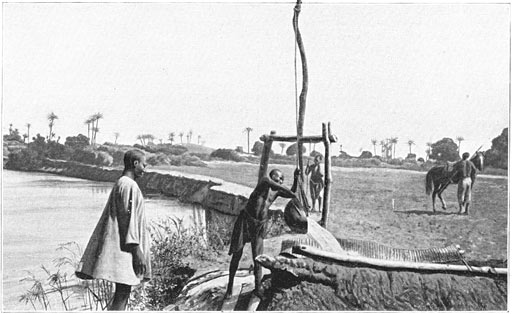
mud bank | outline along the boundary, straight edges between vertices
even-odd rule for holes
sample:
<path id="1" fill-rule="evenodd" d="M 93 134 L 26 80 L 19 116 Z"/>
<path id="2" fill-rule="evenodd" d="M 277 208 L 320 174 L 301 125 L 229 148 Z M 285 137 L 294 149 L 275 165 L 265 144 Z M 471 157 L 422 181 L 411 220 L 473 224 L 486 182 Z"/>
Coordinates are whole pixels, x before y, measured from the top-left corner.
<path id="1" fill-rule="evenodd" d="M 143 177 L 137 180 L 142 191 L 146 193 L 160 193 L 166 196 L 178 198 L 182 202 L 199 204 L 204 208 L 213 210 L 230 215 L 237 215 L 245 206 L 249 196 L 252 191 L 249 187 L 245 187 L 237 184 L 226 182 L 220 179 L 197 175 L 185 174 L 177 172 L 163 171 L 148 171 Z M 46 160 L 42 168 L 37 171 L 48 173 L 96 181 L 114 182 L 122 175 L 122 170 L 118 169 L 88 165 L 74 162 L 54 160 Z"/>

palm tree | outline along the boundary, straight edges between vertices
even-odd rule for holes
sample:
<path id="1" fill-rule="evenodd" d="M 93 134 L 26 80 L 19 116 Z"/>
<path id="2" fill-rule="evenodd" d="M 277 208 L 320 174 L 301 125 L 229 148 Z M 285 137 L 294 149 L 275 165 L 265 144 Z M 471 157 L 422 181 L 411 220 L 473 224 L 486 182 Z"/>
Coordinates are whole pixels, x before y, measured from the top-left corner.
<path id="1" fill-rule="evenodd" d="M 379 144 L 380 144 L 381 148 L 381 153 L 382 157 L 387 157 L 387 155 L 385 155 L 385 153 L 386 141 L 382 140 L 381 140 Z"/>
<path id="2" fill-rule="evenodd" d="M 92 120 L 92 117 L 89 118 L 84 121 L 84 124 L 87 124 L 88 130 L 87 134 L 88 134 L 87 136 L 89 140 L 90 141 L 91 141 L 90 132 Z"/>
<path id="3" fill-rule="evenodd" d="M 169 133 L 168 139 L 171 143 L 171 145 L 173 144 L 175 135 L 175 132 L 170 132 L 172 133 Z"/>
<path id="4" fill-rule="evenodd" d="M 408 140 L 407 144 L 409 145 L 409 154 L 412 154 L 411 148 L 412 150 L 412 145 L 415 145 L 415 142 L 412 140 Z"/>
<path id="5" fill-rule="evenodd" d="M 193 130 L 192 132 L 191 128 L 187 134 L 187 143 L 190 143 L 192 140 Z"/>
<path id="6" fill-rule="evenodd" d="M 93 145 L 95 141 L 95 136 L 94 131 L 96 119 L 96 115 L 91 115 L 88 120 L 85 121 L 90 123 L 90 132 L 91 130 L 90 139 L 90 145 Z M 88 127 L 89 129 L 89 126 Z"/>
<path id="7" fill-rule="evenodd" d="M 459 136 L 457 137 L 456 138 L 457 142 L 458 140 L 458 154 L 460 155 L 461 142 L 465 140 L 464 137 L 460 136 Z"/>
<path id="8" fill-rule="evenodd" d="M 393 158 L 395 158 L 396 154 L 395 156 L 396 149 L 396 145 L 398 142 L 398 138 L 396 137 L 391 137 L 390 140 L 390 144 L 392 145 L 393 151 Z"/>
<path id="9" fill-rule="evenodd" d="M 180 132 L 179 134 L 181 142 L 181 144 L 183 144 L 183 140 L 184 132 Z"/>
<path id="10" fill-rule="evenodd" d="M 140 140 L 142 146 L 145 146 L 145 135 L 140 134 L 142 135 L 137 135 L 136 139 L 139 140 Z"/>
<path id="11" fill-rule="evenodd" d="M 26 124 L 27 128 L 27 145 L 30 141 L 30 130 L 31 124 L 29 123 Z"/>
<path id="12" fill-rule="evenodd" d="M 55 133 L 53 131 L 53 127 L 55 124 L 55 119 L 56 121 L 59 117 L 52 111 L 47 117 L 48 121 L 50 121 L 51 122 L 47 125 L 50 127 L 50 133 L 48 136 L 48 140 L 51 140 L 55 135 Z"/>
<path id="13" fill-rule="evenodd" d="M 251 132 L 254 130 L 250 127 L 246 127 L 243 132 L 243 133 L 247 133 L 247 148 L 248 146 L 247 152 L 250 153 L 250 132 Z"/>
<path id="14" fill-rule="evenodd" d="M 371 142 L 373 146 L 374 150 L 374 155 L 378 155 L 376 153 L 376 148 L 377 140 L 375 139 L 371 139 Z"/>
<path id="15" fill-rule="evenodd" d="M 286 146 L 286 144 L 284 143 L 279 143 L 279 145 L 281 148 L 281 156 L 283 153 L 284 149 Z"/>
<path id="16" fill-rule="evenodd" d="M 154 141 L 156 138 L 154 135 L 150 134 L 146 134 L 145 137 L 148 141 L 147 144 L 154 144 Z"/>
<path id="17" fill-rule="evenodd" d="M 120 135 L 120 133 L 119 132 L 115 132 L 114 134 L 115 138 L 115 143 L 113 144 L 117 144 L 117 141 Z"/>
<path id="18" fill-rule="evenodd" d="M 94 127 L 94 122 L 93 123 L 93 136 L 94 144 L 96 144 L 96 140 L 97 132 L 99 132 L 98 123 L 99 125 L 99 120 L 103 118 L 103 114 L 99 112 L 93 115 L 93 121 L 95 121 L 96 123 Z"/>
<path id="19" fill-rule="evenodd" d="M 55 135 L 53 132 L 53 127 L 56 119 L 57 121 L 58 117 L 53 111 L 49 114 L 48 114 L 47 118 L 49 122 L 49 133 L 48 140 L 50 141 Z"/>
<path id="20" fill-rule="evenodd" d="M 96 143 L 96 135 L 98 131 L 99 133 L 99 128 L 95 127 L 92 127 L 91 130 L 93 134 L 94 132 L 94 146 Z"/>

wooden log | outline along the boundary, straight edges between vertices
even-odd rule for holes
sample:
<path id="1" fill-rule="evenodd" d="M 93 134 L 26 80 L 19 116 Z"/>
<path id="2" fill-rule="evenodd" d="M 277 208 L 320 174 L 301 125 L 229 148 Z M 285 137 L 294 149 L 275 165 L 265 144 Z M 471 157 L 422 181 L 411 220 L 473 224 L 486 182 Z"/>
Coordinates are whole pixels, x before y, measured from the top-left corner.
<path id="1" fill-rule="evenodd" d="M 340 262 L 369 265 L 382 268 L 397 269 L 405 269 L 442 272 L 456 272 L 477 273 L 486 274 L 507 275 L 508 271 L 507 268 L 497 268 L 486 266 L 481 267 L 473 266 L 469 267 L 465 265 L 438 264 L 430 263 L 421 263 L 398 261 L 392 261 L 356 256 L 352 256 L 325 251 L 309 246 L 303 245 L 299 247 L 294 247 L 294 251 L 297 250 L 299 254 L 302 254 L 307 256 L 318 257 Z"/>
<path id="2" fill-rule="evenodd" d="M 331 164 L 330 147 L 330 143 L 329 138 L 331 134 L 330 122 L 329 121 L 327 128 L 325 123 L 322 124 L 322 133 L 323 143 L 325 148 L 324 165 L 325 183 L 324 190 L 324 194 L 322 214 L 321 225 L 325 228 L 327 228 L 328 222 L 328 217 L 330 208 L 331 188 L 332 183 Z"/>
<path id="3" fill-rule="evenodd" d="M 260 162 L 260 166 L 258 176 L 258 183 L 267 173 L 268 165 L 270 154 L 271 149 L 273 141 L 270 137 L 264 141 L 264 144 Z M 275 135 L 276 131 L 271 131 L 270 136 Z"/>
<path id="4" fill-rule="evenodd" d="M 278 142 L 297 142 L 297 136 L 293 135 L 292 136 L 284 135 L 263 135 L 259 138 L 262 142 L 266 142 L 268 140 L 272 140 Z M 315 135 L 313 136 L 304 136 L 300 137 L 300 141 L 303 143 L 318 143 L 323 142 L 323 138 L 322 135 Z M 333 143 L 337 142 L 338 138 L 334 135 L 329 135 L 329 140 L 332 144 Z"/>
<path id="5" fill-rule="evenodd" d="M 306 55 L 302 38 L 299 28 L 299 24 L 298 22 L 301 9 L 301 0 L 297 0 L 297 2 L 294 11 L 293 22 L 293 26 L 296 39 L 301 59 L 302 69 L 302 89 L 299 98 L 299 104 L 297 122 L 297 156 L 298 166 L 301 171 L 301 176 L 302 182 L 304 182 L 303 161 L 303 154 L 302 150 L 303 146 L 303 142 L 300 140 L 303 136 L 303 129 L 305 118 L 306 101 L 308 89 L 308 76 Z"/>

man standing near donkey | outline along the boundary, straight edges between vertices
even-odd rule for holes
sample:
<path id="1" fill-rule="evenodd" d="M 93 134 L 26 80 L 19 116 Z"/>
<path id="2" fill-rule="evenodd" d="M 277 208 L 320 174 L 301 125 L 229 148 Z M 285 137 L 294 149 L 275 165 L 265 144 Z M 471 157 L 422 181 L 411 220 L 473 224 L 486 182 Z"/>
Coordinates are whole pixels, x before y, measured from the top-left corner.
<path id="1" fill-rule="evenodd" d="M 469 160 L 470 155 L 467 151 L 462 156 L 462 160 L 456 163 L 453 170 L 452 181 L 457 182 L 458 180 L 458 192 L 457 192 L 459 207 L 459 214 L 463 214 L 467 215 L 469 212 L 469 207 L 471 200 L 471 192 L 477 170 L 474 164 Z"/>
<path id="2" fill-rule="evenodd" d="M 150 235 L 147 229 L 143 196 L 135 180 L 144 174 L 146 163 L 144 154 L 136 149 L 125 152 L 124 159 L 124 172 L 113 187 L 107 203 L 99 221 L 90 239 L 76 272 L 77 277 L 81 279 L 102 279 L 115 283 L 115 293 L 113 301 L 109 305 L 108 310 L 125 310 L 131 293 L 131 286 L 139 285 L 142 281 L 148 281 L 151 277 Z"/>

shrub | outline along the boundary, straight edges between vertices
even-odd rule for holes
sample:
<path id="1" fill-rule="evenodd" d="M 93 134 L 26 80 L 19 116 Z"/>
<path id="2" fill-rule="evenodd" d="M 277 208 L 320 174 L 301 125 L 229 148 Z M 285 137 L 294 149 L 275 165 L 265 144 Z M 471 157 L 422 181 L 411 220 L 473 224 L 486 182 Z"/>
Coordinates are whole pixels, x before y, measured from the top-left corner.
<path id="1" fill-rule="evenodd" d="M 416 156 L 417 158 L 416 154 L 412 153 L 409 153 L 406 158 L 406 160 L 414 160 L 412 161 L 416 160 Z"/>
<path id="2" fill-rule="evenodd" d="M 183 154 L 185 155 L 175 156 L 169 156 L 169 161 L 170 165 L 175 166 L 190 166 L 201 167 L 205 167 L 208 165 L 207 164 L 200 160 L 197 156 L 193 156 L 188 154 Z"/>
<path id="3" fill-rule="evenodd" d="M 238 162 L 243 161 L 243 158 L 235 151 L 231 149 L 218 149 L 214 151 L 209 155 L 213 158 L 218 158 L 226 160 Z"/>
<path id="4" fill-rule="evenodd" d="M 288 156 L 292 156 L 297 155 L 298 151 L 298 147 L 297 143 L 295 143 L 291 145 L 286 149 L 286 155 Z M 305 153 L 306 151 L 306 147 L 304 146 L 302 146 L 302 152 Z"/>
<path id="5" fill-rule="evenodd" d="M 260 157 L 263 151 L 264 144 L 262 142 L 258 141 L 255 141 L 253 147 L 251 151 L 256 155 Z"/>
<path id="6" fill-rule="evenodd" d="M 29 149 L 24 149 L 20 151 L 15 153 L 9 153 L 7 162 L 5 166 L 8 169 L 31 170 L 35 170 L 42 167 L 44 158 L 42 154 L 38 154 L 36 151 Z"/>
<path id="7" fill-rule="evenodd" d="M 205 240 L 205 235 L 201 227 L 195 226 L 187 229 L 183 225 L 183 221 L 179 219 L 170 218 L 167 220 L 163 220 L 155 224 L 152 231 L 153 237 L 153 242 L 151 247 L 152 257 L 152 270 L 153 274 L 152 283 L 147 289 L 147 297 L 150 304 L 150 309 L 155 310 L 160 310 L 175 301 L 187 281 L 195 272 L 186 261 L 189 258 L 211 260 L 215 258 L 212 249 Z"/>
<path id="8" fill-rule="evenodd" d="M 177 155 L 181 155 L 187 152 L 189 150 L 185 147 L 180 145 L 172 145 L 174 146 L 169 146 L 169 147 L 166 152 L 168 154 Z"/>
<path id="9" fill-rule="evenodd" d="M 71 158 L 71 160 L 82 163 L 89 164 L 93 165 L 96 164 L 96 156 L 93 151 L 83 150 L 76 150 L 72 153 Z"/>
<path id="10" fill-rule="evenodd" d="M 162 153 L 158 153 L 147 158 L 147 163 L 153 166 L 160 165 L 169 165 L 171 164 L 170 159 L 168 156 Z"/>
<path id="11" fill-rule="evenodd" d="M 404 164 L 404 160 L 400 158 L 394 158 L 396 159 L 391 159 L 388 163 L 392 165 L 399 165 L 399 166 Z"/>
<path id="12" fill-rule="evenodd" d="M 53 159 L 66 159 L 66 149 L 64 145 L 53 141 L 49 141 L 51 142 L 47 143 L 46 157 Z"/>
<path id="13" fill-rule="evenodd" d="M 366 159 L 372 158 L 372 153 L 368 151 L 363 151 L 359 157 L 359 158 Z"/>
<path id="14" fill-rule="evenodd" d="M 96 153 L 95 164 L 99 166 L 111 166 L 113 163 L 113 158 L 109 153 L 102 151 L 100 151 Z"/>
<path id="15" fill-rule="evenodd" d="M 432 145 L 432 151 L 429 157 L 434 158 L 441 161 L 455 161 L 459 159 L 458 147 L 456 143 L 450 138 L 444 138 L 438 141 Z"/>
<path id="16" fill-rule="evenodd" d="M 124 156 L 125 152 L 120 150 L 118 150 L 114 152 L 112 156 L 113 158 L 113 165 L 117 166 L 122 165 L 120 166 L 124 166 Z"/>
<path id="17" fill-rule="evenodd" d="M 74 136 L 66 137 L 66 141 L 65 141 L 64 145 L 73 149 L 83 149 L 89 145 L 89 139 L 85 136 L 81 134 L 76 135 L 78 136 Z"/>
<path id="18" fill-rule="evenodd" d="M 501 135 L 493 139 L 491 148 L 485 152 L 485 163 L 491 166 L 504 169 L 508 169 L 508 128 L 504 128 Z"/>

